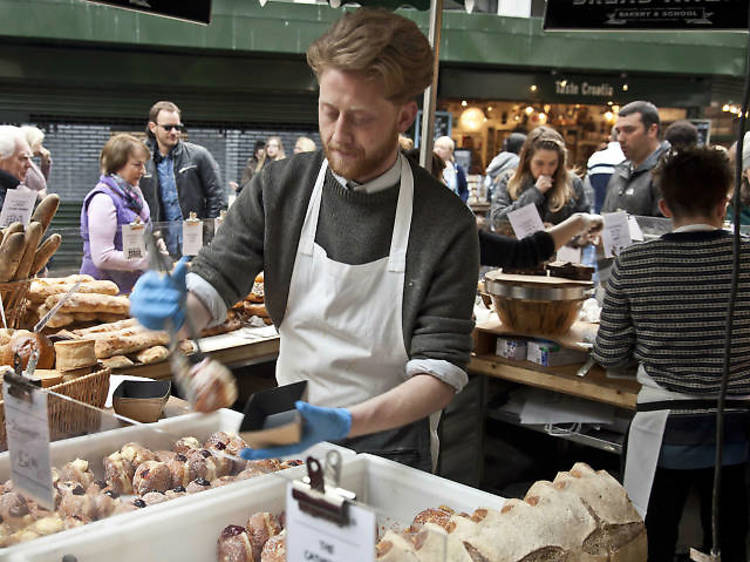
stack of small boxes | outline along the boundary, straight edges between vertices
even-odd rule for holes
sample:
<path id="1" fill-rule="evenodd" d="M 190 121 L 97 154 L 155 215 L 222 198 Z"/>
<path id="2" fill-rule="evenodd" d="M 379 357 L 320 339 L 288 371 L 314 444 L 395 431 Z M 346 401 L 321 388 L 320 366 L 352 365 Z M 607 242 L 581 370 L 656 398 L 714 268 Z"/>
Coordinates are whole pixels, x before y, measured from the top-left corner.
<path id="1" fill-rule="evenodd" d="M 586 362 L 587 354 L 581 351 L 565 348 L 554 342 L 540 339 L 528 339 L 516 337 L 497 337 L 496 354 L 506 359 L 515 360 L 527 360 L 542 366 L 547 367 L 581 363 Z"/>

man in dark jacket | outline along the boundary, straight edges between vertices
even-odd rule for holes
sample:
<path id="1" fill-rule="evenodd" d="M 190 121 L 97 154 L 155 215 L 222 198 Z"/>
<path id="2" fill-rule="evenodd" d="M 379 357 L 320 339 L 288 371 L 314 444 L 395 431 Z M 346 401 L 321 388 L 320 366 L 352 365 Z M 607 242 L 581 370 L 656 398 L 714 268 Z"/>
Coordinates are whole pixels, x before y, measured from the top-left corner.
<path id="1" fill-rule="evenodd" d="M 615 128 L 618 141 L 627 160 L 616 167 L 608 183 L 606 197 L 601 210 L 604 213 L 622 210 L 634 215 L 649 216 L 662 216 L 657 204 L 660 198 L 658 186 L 653 183 L 652 172 L 662 154 L 669 147 L 669 143 L 660 143 L 659 138 L 660 121 L 657 108 L 648 101 L 635 101 L 626 105 L 620 110 Z"/>
<path id="2" fill-rule="evenodd" d="M 171 253 L 175 253 L 180 244 L 181 230 L 179 223 L 193 212 L 200 218 L 216 218 L 227 206 L 227 195 L 221 183 L 218 164 L 207 149 L 197 144 L 181 141 L 183 127 L 180 110 L 173 102 L 159 101 L 150 108 L 147 133 L 153 158 L 147 162 L 146 173 L 141 180 L 140 186 L 151 212 L 151 219 L 155 222 L 167 221 L 176 223 L 174 229 L 170 229 L 167 242 Z"/>

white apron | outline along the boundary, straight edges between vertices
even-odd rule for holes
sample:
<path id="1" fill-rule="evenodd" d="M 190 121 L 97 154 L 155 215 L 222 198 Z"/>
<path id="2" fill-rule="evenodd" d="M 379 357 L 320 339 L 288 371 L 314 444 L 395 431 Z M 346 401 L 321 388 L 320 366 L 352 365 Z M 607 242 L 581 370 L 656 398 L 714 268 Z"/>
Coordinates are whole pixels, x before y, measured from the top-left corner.
<path id="1" fill-rule="evenodd" d="M 324 160 L 315 183 L 303 224 L 291 279 L 285 315 L 280 328 L 280 348 L 276 371 L 277 382 L 280 386 L 308 379 L 308 401 L 316 406 L 343 407 L 351 406 L 390 390 L 406 380 L 406 365 L 409 359 L 404 344 L 402 324 L 402 306 L 406 255 L 411 223 L 414 186 L 411 169 L 403 154 L 401 158 L 401 181 L 389 256 L 369 263 L 350 265 L 331 260 L 324 249 L 315 243 L 323 186 L 328 163 Z M 367 446 L 368 451 L 378 453 L 381 445 Z M 426 424 L 424 430 L 429 450 L 429 434 Z M 395 447 L 394 439 L 389 439 L 388 448 Z M 398 434 L 395 439 L 401 443 L 405 439 Z"/>
<path id="2" fill-rule="evenodd" d="M 658 409 L 651 411 L 639 411 L 634 414 L 627 437 L 627 449 L 624 480 L 623 484 L 635 508 L 645 521 L 651 491 L 660 453 L 665 430 L 671 409 Z M 673 392 L 658 386 L 654 387 L 654 383 L 641 364 L 638 369 L 638 380 L 643 383 L 637 398 L 637 404 L 641 405 L 658 402 L 674 402 L 674 409 L 680 409 L 680 402 L 702 400 L 715 400 L 714 396 L 695 395 Z M 741 399 L 747 397 L 732 397 Z"/>

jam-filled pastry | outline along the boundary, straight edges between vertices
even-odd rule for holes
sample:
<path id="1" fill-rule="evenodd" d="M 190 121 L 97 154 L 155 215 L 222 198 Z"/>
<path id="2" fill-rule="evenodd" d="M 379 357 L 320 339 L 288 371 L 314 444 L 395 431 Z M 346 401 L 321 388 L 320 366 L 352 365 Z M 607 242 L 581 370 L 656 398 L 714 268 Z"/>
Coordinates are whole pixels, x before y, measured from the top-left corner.
<path id="1" fill-rule="evenodd" d="M 217 557 L 219 562 L 259 562 L 254 556 L 248 530 L 240 525 L 229 525 L 221 531 L 217 544 Z"/>
<path id="2" fill-rule="evenodd" d="M 254 460 L 247 463 L 247 467 L 237 474 L 236 477 L 237 480 L 244 480 L 249 479 L 268 474 L 268 471 L 264 468 L 254 464 Z"/>
<path id="3" fill-rule="evenodd" d="M 0 515 L 3 523 L 7 524 L 12 531 L 16 531 L 25 527 L 33 521 L 33 517 L 30 512 L 29 506 L 24 496 L 17 492 L 9 492 L 0 496 Z"/>
<path id="4" fill-rule="evenodd" d="M 162 462 L 168 462 L 172 460 L 176 457 L 177 453 L 173 451 L 165 450 L 158 450 L 154 452 L 155 460 Z"/>
<path id="5" fill-rule="evenodd" d="M 25 542 L 44 536 L 56 533 L 66 529 L 63 521 L 57 514 L 52 516 L 37 520 L 23 529 L 17 531 L 8 537 L 6 543 L 8 546 Z"/>
<path id="6" fill-rule="evenodd" d="M 103 459 L 103 463 L 106 479 L 113 490 L 120 494 L 133 494 L 132 483 L 132 479 L 135 469 L 130 462 L 123 458 L 122 454 L 118 451 L 111 454 Z"/>
<path id="7" fill-rule="evenodd" d="M 234 433 L 221 431 L 213 433 L 204 444 L 204 448 L 225 452 L 233 456 L 238 457 L 241 450 L 248 447 L 247 443 L 239 436 Z M 243 469 L 245 465 L 245 461 L 241 460 L 235 460 L 230 472 L 236 472 Z"/>
<path id="8" fill-rule="evenodd" d="M 167 501 L 170 499 L 164 492 L 157 491 L 153 491 L 145 494 L 140 498 L 145 502 L 147 506 L 153 505 Z"/>
<path id="9" fill-rule="evenodd" d="M 120 450 L 121 455 L 125 461 L 130 462 L 133 472 L 141 464 L 146 461 L 155 460 L 154 454 L 152 451 L 138 443 L 134 442 L 131 442 L 124 445 Z"/>
<path id="10" fill-rule="evenodd" d="M 304 461 L 297 459 L 287 459 L 289 460 L 284 460 L 280 462 L 279 466 L 279 470 L 284 470 L 288 468 L 292 468 L 304 464 Z"/>
<path id="11" fill-rule="evenodd" d="M 96 479 L 89 466 L 89 462 L 87 460 L 76 458 L 76 459 L 67 463 L 60 469 L 59 474 L 61 480 L 66 481 L 75 481 L 81 483 L 84 487 L 88 487 Z"/>
<path id="12" fill-rule="evenodd" d="M 262 562 L 286 562 L 286 530 L 282 530 L 279 534 L 269 538 L 269 539 L 262 548 L 260 560 Z"/>
<path id="13" fill-rule="evenodd" d="M 201 444 L 197 438 L 191 436 L 187 436 L 180 439 L 176 441 L 173 447 L 173 451 L 177 453 L 185 455 L 194 449 L 201 449 Z"/>
<path id="14" fill-rule="evenodd" d="M 176 378 L 182 378 L 193 391 L 194 398 L 191 405 L 195 411 L 207 413 L 223 408 L 231 407 L 237 399 L 238 393 L 235 379 L 227 368 L 219 362 L 206 357 L 203 361 L 191 366 L 186 365 L 187 371 L 175 375 Z"/>
<path id="15" fill-rule="evenodd" d="M 113 490 L 111 485 L 107 481 L 103 480 L 95 480 L 86 490 L 86 494 L 94 494 L 105 493 L 114 494 L 114 498 L 120 496 Z"/>
<path id="16" fill-rule="evenodd" d="M 186 489 L 186 494 L 192 494 L 207 490 L 211 488 L 211 482 L 206 479 L 202 478 L 197 478 L 189 483 Z"/>
<path id="17" fill-rule="evenodd" d="M 226 475 L 215 479 L 211 481 L 211 487 L 215 488 L 224 486 L 236 482 L 237 480 L 236 476 Z"/>
<path id="18" fill-rule="evenodd" d="M 188 459 L 184 454 L 178 453 L 173 460 L 166 462 L 171 475 L 171 488 L 186 487 L 190 480 L 190 471 L 187 463 Z"/>
<path id="19" fill-rule="evenodd" d="M 86 494 L 82 486 L 79 486 L 71 490 L 70 493 L 63 493 L 61 502 L 57 510 L 61 516 L 66 517 L 76 516 L 85 522 L 93 521 L 97 519 L 97 503 L 95 499 L 95 495 Z"/>
<path id="20" fill-rule="evenodd" d="M 273 458 L 269 458 L 267 459 L 263 459 L 251 461 L 254 465 L 264 470 L 268 473 L 273 472 L 280 470 L 281 463 L 279 459 Z M 248 461 L 248 466 L 250 463 Z"/>
<path id="21" fill-rule="evenodd" d="M 167 490 L 165 493 L 168 499 L 172 499 L 186 495 L 186 488 L 180 485 L 174 488 Z"/>
<path id="22" fill-rule="evenodd" d="M 187 456 L 187 462 L 189 470 L 190 480 L 198 478 L 202 478 L 210 481 L 223 474 L 217 474 L 217 468 L 215 458 L 209 450 L 205 449 L 198 449 L 190 452 Z"/>
<path id="23" fill-rule="evenodd" d="M 253 550 L 254 560 L 260 560 L 260 556 L 264 545 L 269 538 L 280 533 L 282 529 L 278 519 L 275 515 L 267 512 L 260 512 L 252 515 L 246 523 L 246 528 L 248 529 L 250 540 Z"/>
<path id="24" fill-rule="evenodd" d="M 0 523 L 0 547 L 8 546 L 8 541 L 13 532 L 8 526 L 8 525 L 4 523 Z"/>
<path id="25" fill-rule="evenodd" d="M 65 529 L 71 529 L 83 526 L 87 523 L 77 516 L 71 516 L 69 517 L 63 517 L 63 521 Z"/>
<path id="26" fill-rule="evenodd" d="M 140 495 L 153 491 L 159 491 L 163 492 L 172 487 L 172 476 L 167 463 L 151 460 L 140 464 L 136 470 L 133 479 L 132 486 L 135 494 Z"/>

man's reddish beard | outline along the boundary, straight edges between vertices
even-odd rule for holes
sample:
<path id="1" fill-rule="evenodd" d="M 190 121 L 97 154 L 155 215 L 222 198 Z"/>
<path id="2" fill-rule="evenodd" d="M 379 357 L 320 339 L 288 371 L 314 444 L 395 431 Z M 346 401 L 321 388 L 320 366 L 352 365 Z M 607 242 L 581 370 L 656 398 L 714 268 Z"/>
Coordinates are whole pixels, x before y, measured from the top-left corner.
<path id="1" fill-rule="evenodd" d="M 368 178 L 383 165 L 384 161 L 390 158 L 395 148 L 398 144 L 398 132 L 395 128 L 388 136 L 392 142 L 385 142 L 379 146 L 370 154 L 366 154 L 363 148 L 359 146 L 349 147 L 342 151 L 346 153 L 346 161 L 342 161 L 335 151 L 344 148 L 333 144 L 322 137 L 321 139 L 326 157 L 332 171 L 348 180 L 357 180 L 361 178 Z"/>

